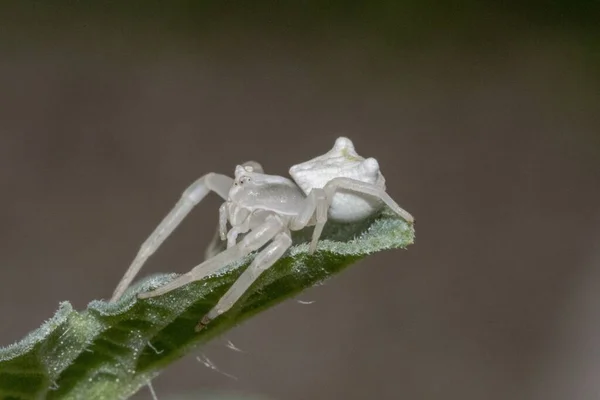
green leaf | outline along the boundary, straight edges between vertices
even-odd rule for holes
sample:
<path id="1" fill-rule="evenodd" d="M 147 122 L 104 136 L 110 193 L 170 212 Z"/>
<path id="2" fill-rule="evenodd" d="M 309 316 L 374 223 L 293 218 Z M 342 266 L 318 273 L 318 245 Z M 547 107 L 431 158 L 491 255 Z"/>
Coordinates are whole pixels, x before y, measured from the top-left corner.
<path id="1" fill-rule="evenodd" d="M 377 217 L 359 224 L 329 224 L 316 253 L 308 256 L 307 231 L 294 235 L 294 244 L 287 254 L 263 275 L 231 310 L 215 320 L 198 334 L 194 328 L 199 319 L 208 312 L 249 263 L 253 255 L 224 269 L 221 273 L 193 283 L 162 296 L 140 301 L 134 295 L 161 285 L 174 278 L 174 274 L 150 277 L 131 288 L 119 302 L 92 301 L 84 312 L 76 312 L 68 302 L 63 302 L 54 317 L 16 344 L 0 349 L 0 398 L 7 400 L 51 399 L 125 399 L 151 380 L 170 363 L 183 356 L 192 349 L 238 324 L 253 315 L 307 288 L 324 281 L 353 262 L 377 251 L 406 247 L 414 241 L 414 228 L 386 211 Z"/>

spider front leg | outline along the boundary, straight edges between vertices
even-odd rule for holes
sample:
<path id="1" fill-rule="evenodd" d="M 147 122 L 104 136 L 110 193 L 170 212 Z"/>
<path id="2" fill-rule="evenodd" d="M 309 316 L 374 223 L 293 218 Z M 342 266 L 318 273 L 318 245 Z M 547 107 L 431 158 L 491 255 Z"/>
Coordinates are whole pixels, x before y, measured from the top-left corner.
<path id="1" fill-rule="evenodd" d="M 219 222 L 215 234 L 204 252 L 204 259 L 206 260 L 213 257 L 219 253 L 224 249 L 223 241 L 227 240 L 227 227 L 228 217 L 226 207 L 228 203 L 223 203 L 219 209 Z M 263 173 L 263 167 L 257 161 L 248 161 L 242 164 L 244 167 L 251 166 L 254 172 Z M 242 233 L 248 232 L 246 231 Z"/>
<path id="2" fill-rule="evenodd" d="M 243 295 L 263 272 L 269 268 L 278 260 L 279 260 L 291 245 L 292 241 L 289 231 L 278 233 L 271 243 L 257 255 L 250 265 L 222 297 L 219 301 L 201 320 L 196 327 L 196 331 L 199 331 L 209 324 L 211 320 L 228 311 Z"/>
<path id="3" fill-rule="evenodd" d="M 281 218 L 271 213 L 263 223 L 248 234 L 236 245 L 227 249 L 197 266 L 187 273 L 160 287 L 152 291 L 138 294 L 138 298 L 147 298 L 159 296 L 195 281 L 201 280 L 205 277 L 215 273 L 230 264 L 239 260 L 254 251 L 259 249 L 263 246 L 284 229 L 285 226 Z"/>
<path id="4" fill-rule="evenodd" d="M 233 179 L 225 175 L 213 173 L 210 173 L 200 178 L 190 185 L 183 193 L 181 198 L 144 243 L 142 245 L 137 255 L 116 288 L 110 301 L 114 302 L 118 300 L 129 286 L 146 261 L 159 247 L 197 204 L 211 191 L 215 192 L 224 199 L 227 199 L 229 191 L 233 183 Z"/>
<path id="5" fill-rule="evenodd" d="M 250 228 L 250 216 L 244 220 L 241 224 L 233 226 L 227 233 L 227 211 L 226 213 L 227 203 L 224 203 L 220 209 L 220 218 L 219 226 L 213 238 L 205 251 L 205 260 L 213 257 L 225 249 L 236 245 L 238 236 L 248 232 Z M 225 247 L 223 243 L 225 240 L 227 241 Z"/>
<path id="6" fill-rule="evenodd" d="M 205 248 L 204 259 L 206 260 L 213 257 L 224 249 L 223 245 L 223 241 L 226 239 L 227 231 L 228 214 L 227 213 L 227 203 L 225 202 L 220 206 L 219 211 L 219 220 L 218 225 L 212 239 L 206 249 Z"/>
<path id="7" fill-rule="evenodd" d="M 204 260 L 210 259 L 222 251 L 224 248 L 223 242 L 220 236 L 220 230 L 218 226 L 209 244 L 205 250 L 204 255 Z"/>
<path id="8" fill-rule="evenodd" d="M 227 211 L 227 201 L 220 206 L 219 211 L 219 224 L 218 228 L 219 236 L 220 240 L 223 241 L 226 239 L 227 231 L 228 214 Z"/>

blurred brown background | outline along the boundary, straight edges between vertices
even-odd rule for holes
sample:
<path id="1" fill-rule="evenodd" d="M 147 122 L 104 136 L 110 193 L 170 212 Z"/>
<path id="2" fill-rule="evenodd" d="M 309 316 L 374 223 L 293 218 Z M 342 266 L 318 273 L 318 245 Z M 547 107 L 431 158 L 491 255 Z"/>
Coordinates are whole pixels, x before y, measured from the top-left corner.
<path id="1" fill-rule="evenodd" d="M 291 165 L 325 152 L 339 135 L 351 136 L 360 154 L 378 158 L 388 181 L 388 192 L 417 218 L 417 243 L 408 250 L 373 255 L 332 280 L 299 296 L 316 303 L 306 306 L 291 300 L 253 319 L 194 354 L 204 353 L 222 370 L 239 378 L 234 380 L 204 367 L 192 354 L 166 371 L 153 384 L 161 400 L 174 393 L 206 391 L 250 393 L 277 400 L 334 399 L 596 399 L 600 390 L 600 35 L 598 2 L 537 1 L 530 4 L 462 1 L 457 3 L 407 2 L 250 3 L 238 2 L 43 2 L 26 1 L 0 4 L 0 317 L 0 345 L 10 344 L 51 316 L 62 299 L 82 310 L 91 299 L 108 298 L 137 249 L 190 182 L 208 171 L 231 173 L 236 163 L 255 158 L 271 173 L 285 174 Z M 200 262 L 217 220 L 218 198 L 207 199 L 149 263 L 144 273 L 186 271 Z M 228 350 L 227 339 L 246 352 Z M 151 398 L 145 388 L 135 398 Z"/>

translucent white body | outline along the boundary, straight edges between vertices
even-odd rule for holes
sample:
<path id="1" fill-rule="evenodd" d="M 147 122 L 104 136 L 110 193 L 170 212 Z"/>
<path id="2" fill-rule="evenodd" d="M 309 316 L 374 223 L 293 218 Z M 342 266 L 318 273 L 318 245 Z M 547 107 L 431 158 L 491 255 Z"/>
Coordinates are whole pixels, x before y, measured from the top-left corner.
<path id="1" fill-rule="evenodd" d="M 385 192 L 385 180 L 379 169 L 379 165 L 376 159 L 372 158 L 365 159 L 357 153 L 352 142 L 347 138 L 341 137 L 336 140 L 333 148 L 328 152 L 311 160 L 292 166 L 289 171 L 290 175 L 307 196 L 315 188 L 324 188 L 326 184 L 335 178 L 344 177 L 372 184 Z M 351 222 L 364 219 L 379 210 L 383 204 L 379 198 L 358 193 L 354 191 L 341 189 L 335 193 L 328 212 L 330 219 L 342 222 Z"/>
<path id="2" fill-rule="evenodd" d="M 294 180 L 279 176 L 265 174 L 257 162 L 249 162 L 236 167 L 234 180 L 222 174 L 210 173 L 200 178 L 185 190 L 180 200 L 144 243 L 113 294 L 112 301 L 119 299 L 143 265 L 194 207 L 212 190 L 225 200 L 219 211 L 219 225 L 218 234 L 209 247 L 207 260 L 182 276 L 151 292 L 139 294 L 140 298 L 159 296 L 184 285 L 212 274 L 255 251 L 260 250 L 248 268 L 198 325 L 199 329 L 232 306 L 259 276 L 282 256 L 291 245 L 291 231 L 314 226 L 309 252 L 315 251 L 324 226 L 328 219 L 344 222 L 350 222 L 363 219 L 378 211 L 384 204 L 408 222 L 413 223 L 413 217 L 399 206 L 385 191 L 385 180 L 379 169 L 379 163 L 373 158 L 364 158 L 356 153 L 354 146 L 348 138 L 340 137 L 329 152 L 290 168 L 290 174 Z M 221 252 L 220 242 L 227 240 L 227 248 Z"/>

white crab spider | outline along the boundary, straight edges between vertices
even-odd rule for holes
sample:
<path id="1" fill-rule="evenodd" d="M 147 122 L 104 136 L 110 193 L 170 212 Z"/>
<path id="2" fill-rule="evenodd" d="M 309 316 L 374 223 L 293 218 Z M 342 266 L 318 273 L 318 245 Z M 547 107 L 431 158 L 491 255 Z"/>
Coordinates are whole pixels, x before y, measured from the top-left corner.
<path id="1" fill-rule="evenodd" d="M 284 177 L 264 174 L 261 166 L 254 161 L 235 168 L 235 179 L 214 172 L 203 176 L 187 188 L 179 201 L 140 248 L 139 252 L 117 287 L 112 297 L 113 302 L 119 299 L 147 260 L 193 208 L 212 190 L 225 200 L 219 210 L 219 239 L 227 241 L 227 249 L 215 254 L 215 240 L 208 249 L 209 258 L 187 273 L 152 291 L 140 294 L 138 298 L 147 298 L 161 295 L 212 274 L 256 250 L 262 249 L 238 279 L 198 325 L 199 330 L 219 315 L 229 310 L 258 277 L 284 255 L 292 243 L 291 232 L 310 226 L 314 226 L 309 252 L 315 252 L 324 225 L 328 219 L 343 222 L 351 222 L 364 219 L 374 214 L 385 204 L 409 223 L 414 223 L 413 217 L 399 206 L 385 191 L 385 180 L 379 169 L 378 162 L 373 158 L 363 158 L 357 154 L 349 138 L 339 137 L 330 152 L 306 162 L 292 166 L 289 171 L 294 181 Z M 238 243 L 237 236 L 246 234 Z M 226 230 L 228 222 L 232 229 Z"/>

